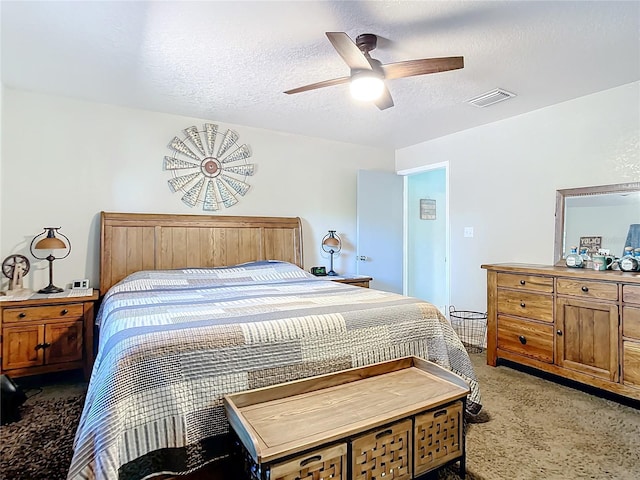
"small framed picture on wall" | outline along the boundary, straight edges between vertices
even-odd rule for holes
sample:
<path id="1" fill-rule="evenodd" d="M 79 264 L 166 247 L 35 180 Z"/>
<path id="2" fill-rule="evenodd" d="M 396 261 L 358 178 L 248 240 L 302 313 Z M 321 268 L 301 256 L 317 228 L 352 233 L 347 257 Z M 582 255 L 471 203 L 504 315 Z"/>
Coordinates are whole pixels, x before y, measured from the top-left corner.
<path id="1" fill-rule="evenodd" d="M 425 220 L 436 220 L 436 200 L 432 199 L 420 199 L 420 219 Z"/>

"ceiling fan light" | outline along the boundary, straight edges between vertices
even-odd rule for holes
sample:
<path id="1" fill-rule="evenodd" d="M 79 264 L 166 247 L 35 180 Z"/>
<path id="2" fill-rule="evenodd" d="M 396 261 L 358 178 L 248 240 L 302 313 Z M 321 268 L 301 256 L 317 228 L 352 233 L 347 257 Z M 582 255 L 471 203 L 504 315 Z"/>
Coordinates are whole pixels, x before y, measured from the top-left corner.
<path id="1" fill-rule="evenodd" d="M 380 75 L 372 71 L 364 71 L 362 72 L 354 73 L 350 82 L 350 88 L 352 96 L 357 100 L 364 101 L 372 101 L 378 99 L 382 95 L 384 88 L 384 82 Z"/>

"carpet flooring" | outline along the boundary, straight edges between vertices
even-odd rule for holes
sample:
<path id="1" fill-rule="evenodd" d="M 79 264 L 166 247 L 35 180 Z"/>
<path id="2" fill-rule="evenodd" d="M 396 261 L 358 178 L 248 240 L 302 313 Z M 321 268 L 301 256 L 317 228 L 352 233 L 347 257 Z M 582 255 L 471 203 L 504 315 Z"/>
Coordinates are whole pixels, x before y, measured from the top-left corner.
<path id="1" fill-rule="evenodd" d="M 586 479 L 609 480 L 640 480 L 640 410 L 637 402 L 619 402 L 550 381 L 529 373 L 504 366 L 494 368 L 486 366 L 483 354 L 471 354 L 480 383 L 484 407 L 476 422 L 470 423 L 467 430 L 467 480 L 559 480 Z M 0 427 L 0 478 L 4 480 L 64 480 L 71 457 L 72 444 L 83 401 L 85 385 L 46 385 L 41 395 L 30 398 L 22 409 L 22 420 Z M 429 477 L 439 480 L 460 480 L 456 468 L 450 468 Z"/>
<path id="2" fill-rule="evenodd" d="M 72 446 L 77 425 L 84 401 L 84 395 L 77 395 L 72 397 L 54 400 L 43 399 L 23 406 L 20 420 L 0 427 L 0 477 L 4 480 L 34 480 L 38 479 L 57 480 L 64 480 L 72 458 Z"/>
<path id="3" fill-rule="evenodd" d="M 491 414 L 491 421 L 470 426 L 467 436 L 467 470 L 473 480 L 562 480 L 567 479 L 640 480 L 640 403 L 629 401 L 621 403 L 538 377 L 506 366 L 490 367 L 486 365 L 484 355 L 471 355 L 481 388 L 484 408 Z"/>

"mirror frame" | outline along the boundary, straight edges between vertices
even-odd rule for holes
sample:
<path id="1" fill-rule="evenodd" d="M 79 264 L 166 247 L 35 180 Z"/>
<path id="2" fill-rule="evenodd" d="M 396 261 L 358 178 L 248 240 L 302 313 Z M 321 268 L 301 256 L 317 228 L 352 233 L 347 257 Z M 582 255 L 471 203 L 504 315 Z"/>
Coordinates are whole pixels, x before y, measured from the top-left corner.
<path id="1" fill-rule="evenodd" d="M 565 201 L 567 197 L 588 196 L 613 193 L 626 192 L 633 192 L 640 191 L 640 182 L 631 182 L 626 183 L 596 186 L 556 190 L 555 225 L 554 260 L 554 265 L 565 264 L 562 257 L 563 251 L 564 224 L 565 222 Z"/>

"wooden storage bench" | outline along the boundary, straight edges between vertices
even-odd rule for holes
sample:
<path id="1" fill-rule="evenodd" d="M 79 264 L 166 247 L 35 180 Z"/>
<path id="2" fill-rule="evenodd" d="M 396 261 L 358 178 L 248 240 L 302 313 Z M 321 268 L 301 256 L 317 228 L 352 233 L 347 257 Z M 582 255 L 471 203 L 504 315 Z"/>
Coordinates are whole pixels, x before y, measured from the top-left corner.
<path id="1" fill-rule="evenodd" d="M 224 403 L 231 427 L 238 437 L 251 464 L 252 480 L 287 480 L 320 479 L 357 480 L 382 479 L 386 480 L 411 479 L 459 460 L 461 474 L 464 478 L 465 460 L 464 413 L 469 387 L 462 378 L 432 363 L 416 357 L 405 358 L 224 396 Z"/>

